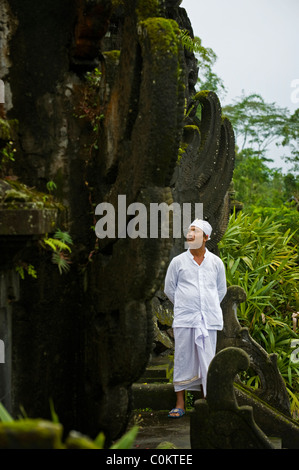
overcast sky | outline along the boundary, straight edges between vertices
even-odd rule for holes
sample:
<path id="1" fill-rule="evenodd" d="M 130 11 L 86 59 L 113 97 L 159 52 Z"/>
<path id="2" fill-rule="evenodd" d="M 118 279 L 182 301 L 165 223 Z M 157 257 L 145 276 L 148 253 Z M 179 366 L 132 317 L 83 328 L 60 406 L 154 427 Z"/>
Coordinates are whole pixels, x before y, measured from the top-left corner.
<path id="1" fill-rule="evenodd" d="M 243 89 L 245 94 L 258 93 L 268 102 L 287 108 L 293 113 L 299 106 L 299 0 L 183 0 L 180 6 L 185 8 L 191 22 L 194 34 L 202 39 L 203 46 L 212 48 L 218 58 L 213 70 L 223 81 L 228 93 L 221 101 L 222 105 L 230 103 L 242 94 Z M 283 163 L 279 161 L 274 166 L 284 167 Z"/>

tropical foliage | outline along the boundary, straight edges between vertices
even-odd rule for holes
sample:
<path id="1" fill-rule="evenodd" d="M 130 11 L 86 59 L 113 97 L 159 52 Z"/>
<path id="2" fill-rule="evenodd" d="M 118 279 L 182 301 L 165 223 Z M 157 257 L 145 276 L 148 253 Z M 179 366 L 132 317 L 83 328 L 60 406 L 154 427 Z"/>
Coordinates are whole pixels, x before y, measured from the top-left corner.
<path id="1" fill-rule="evenodd" d="M 60 273 L 67 272 L 69 271 L 71 262 L 69 256 L 71 252 L 71 247 L 69 246 L 73 244 L 72 239 L 68 232 L 64 232 L 59 229 L 57 229 L 52 239 L 47 236 L 40 240 L 40 243 L 44 248 L 49 247 L 52 252 L 52 262 L 57 265 Z"/>
<path id="2" fill-rule="evenodd" d="M 271 157 L 271 150 L 273 153 L 273 144 L 277 147 L 281 153 L 281 158 L 288 162 L 293 164 L 292 170 L 298 172 L 299 154 L 298 146 L 299 132 L 299 108 L 292 115 L 288 108 L 283 108 L 274 103 L 268 103 L 257 93 L 246 96 L 243 92 L 242 96 L 233 101 L 233 103 L 224 107 L 223 111 L 233 125 L 240 152 L 250 149 L 251 153 L 265 161 L 274 161 Z"/>
<path id="3" fill-rule="evenodd" d="M 199 66 L 197 84 L 200 90 L 208 90 L 216 92 L 220 98 L 226 94 L 226 90 L 222 79 L 212 70 L 217 60 L 217 56 L 215 52 L 211 48 L 203 46 L 201 38 L 196 36 L 191 38 L 189 31 L 185 30 L 181 30 L 181 40 L 186 50 L 194 53 Z"/>
<path id="4" fill-rule="evenodd" d="M 299 411 L 299 363 L 293 360 L 293 340 L 299 337 L 293 325 L 293 313 L 299 312 L 299 267 L 298 246 L 295 240 L 296 233 L 282 221 L 280 216 L 275 212 L 264 214 L 257 210 L 250 214 L 240 212 L 231 216 L 228 228 L 219 246 L 221 257 L 226 265 L 227 281 L 228 285 L 240 285 L 245 291 L 248 299 L 238 307 L 238 317 L 241 324 L 249 329 L 251 335 L 269 354 L 276 353 L 278 357 L 278 366 L 285 381 L 291 400 L 291 409 L 294 413 Z M 288 219 L 299 222 L 299 212 L 289 209 Z"/>
<path id="5" fill-rule="evenodd" d="M 294 206 L 299 203 L 299 176 L 291 172 L 284 174 L 278 169 L 268 168 L 266 159 L 257 155 L 252 149 L 246 149 L 236 153 L 236 163 L 233 180 L 236 199 L 242 202 L 245 210 L 250 211 L 254 210 L 258 207 L 274 207 L 278 209 L 277 213 L 286 205 Z"/>
<path id="6" fill-rule="evenodd" d="M 66 437 L 64 443 L 61 438 L 63 434 L 63 428 L 54 409 L 52 401 L 50 404 L 52 421 L 47 421 L 40 419 L 30 419 L 25 415 L 15 420 L 0 401 L 0 437 L 5 442 L 12 443 L 12 448 L 27 449 L 36 448 L 36 439 L 38 440 L 41 448 L 49 448 L 50 443 L 53 449 L 104 449 L 106 438 L 103 432 L 99 433 L 93 441 L 89 437 L 75 431 L 71 431 Z M 118 440 L 109 447 L 111 449 L 131 449 L 138 433 L 139 427 L 134 425 Z M 0 448 L 2 448 L 1 443 L 0 438 Z"/>
<path id="7" fill-rule="evenodd" d="M 239 308 L 237 313 L 241 324 L 249 329 L 249 333 L 269 353 L 276 353 L 278 366 L 285 381 L 290 396 L 291 410 L 295 416 L 299 416 L 299 359 L 294 352 L 293 344 L 299 344 L 298 328 L 296 324 L 298 317 L 293 318 L 299 310 L 299 183 L 299 152 L 298 148 L 299 128 L 299 109 L 292 113 L 287 109 L 273 103 L 267 103 L 259 93 L 252 93 L 247 95 L 243 92 L 242 96 L 238 97 L 230 104 L 223 107 L 223 114 L 228 117 L 233 126 L 236 138 L 236 157 L 232 188 L 236 205 L 243 208 L 243 212 L 231 215 L 228 228 L 219 246 L 221 258 L 225 261 L 228 285 L 239 285 L 246 291 L 247 299 Z M 206 89 L 216 92 L 221 99 L 226 90 L 222 80 L 212 71 L 218 57 L 212 49 L 203 47 L 202 42 L 198 37 L 191 39 L 187 32 L 182 32 L 182 40 L 186 49 L 193 51 L 198 61 L 199 71 L 197 86 L 200 91 Z M 273 161 L 274 150 L 280 152 L 281 159 L 292 165 L 286 174 L 279 168 L 270 168 L 269 163 Z M 259 377 L 250 374 L 246 376 L 247 384 L 255 387 L 259 387 Z"/>

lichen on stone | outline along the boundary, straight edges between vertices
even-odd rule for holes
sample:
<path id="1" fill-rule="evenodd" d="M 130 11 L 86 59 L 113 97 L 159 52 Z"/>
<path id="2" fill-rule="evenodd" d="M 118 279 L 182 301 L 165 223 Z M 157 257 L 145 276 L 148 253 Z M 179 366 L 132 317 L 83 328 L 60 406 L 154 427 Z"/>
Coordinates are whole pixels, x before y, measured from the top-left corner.
<path id="1" fill-rule="evenodd" d="M 139 20 L 143 20 L 147 18 L 154 17 L 159 17 L 161 14 L 161 8 L 160 1 L 158 0 L 139 0 L 137 3 L 136 9 L 136 13 L 138 17 Z"/>
<path id="2" fill-rule="evenodd" d="M 63 448 L 61 441 L 63 430 L 62 424 L 54 423 L 43 420 L 35 419 L 25 419 L 16 421 L 0 423 L 0 448 L 3 449 L 58 449 Z"/>
<path id="3" fill-rule="evenodd" d="M 28 208 L 32 209 L 34 204 L 35 208 L 50 208 L 63 210 L 64 206 L 60 203 L 55 200 L 52 195 L 44 193 L 38 191 L 34 188 L 30 188 L 17 180 L 7 179 L 0 179 L 0 206 L 4 204 L 7 209 L 10 207 L 14 209 L 19 207 L 22 211 L 27 206 L 19 203 L 28 203 Z"/>
<path id="4" fill-rule="evenodd" d="M 116 62 L 119 61 L 120 55 L 120 50 L 112 50 L 108 51 L 104 51 L 103 53 L 103 57 L 104 56 L 106 60 L 108 60 L 112 62 Z"/>
<path id="5" fill-rule="evenodd" d="M 177 57 L 180 42 L 179 37 L 179 29 L 178 25 L 174 20 L 162 18 L 149 18 L 145 20 L 139 22 L 142 29 L 143 35 L 149 38 L 151 45 L 151 51 L 155 53 L 169 54 L 173 54 Z"/>
<path id="6" fill-rule="evenodd" d="M 0 118 L 0 139 L 6 141 L 10 140 L 14 138 L 14 135 L 18 126 L 18 121 L 16 120 L 8 120 Z"/>

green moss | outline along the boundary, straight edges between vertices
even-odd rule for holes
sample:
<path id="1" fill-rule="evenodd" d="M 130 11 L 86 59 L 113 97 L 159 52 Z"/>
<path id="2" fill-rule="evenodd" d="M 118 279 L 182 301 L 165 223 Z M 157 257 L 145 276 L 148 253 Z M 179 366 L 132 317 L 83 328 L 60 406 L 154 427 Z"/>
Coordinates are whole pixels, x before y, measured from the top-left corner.
<path id="1" fill-rule="evenodd" d="M 155 448 L 158 449 L 178 449 L 178 447 L 174 446 L 176 445 L 168 441 L 163 441 Z"/>
<path id="2" fill-rule="evenodd" d="M 162 18 L 147 18 L 149 19 L 140 22 L 140 26 L 141 25 L 150 41 L 151 49 L 152 53 L 171 54 L 177 56 L 180 44 L 179 35 L 179 28 L 177 23 L 173 20 Z"/>
<path id="3" fill-rule="evenodd" d="M 7 204 L 9 203 L 11 208 L 14 209 L 21 207 L 22 209 L 26 208 L 26 204 L 19 204 L 22 203 L 29 203 L 28 208 L 32 209 L 34 203 L 35 207 L 33 208 L 39 208 L 58 209 L 63 210 L 64 206 L 56 201 L 54 199 L 51 195 L 40 192 L 33 188 L 30 188 L 24 184 L 16 180 L 9 180 L 2 180 L 5 184 L 5 189 L 0 195 L 0 202 Z"/>
<path id="4" fill-rule="evenodd" d="M 179 148 L 177 162 L 178 165 L 180 165 L 182 159 L 185 153 L 188 146 L 188 144 L 184 143 L 183 142 Z"/>
<path id="5" fill-rule="evenodd" d="M 202 90 L 198 92 L 193 96 L 194 101 L 195 100 L 200 100 L 202 98 L 207 98 L 211 93 L 211 91 L 209 90 Z"/>
<path id="6" fill-rule="evenodd" d="M 0 139 L 8 141 L 9 140 L 13 140 L 14 137 L 18 127 L 18 121 L 16 120 L 9 120 L 1 119 L 0 117 Z"/>
<path id="7" fill-rule="evenodd" d="M 103 52 L 103 56 L 104 56 L 107 62 L 116 63 L 118 63 L 120 56 L 120 50 L 110 50 L 112 51 L 107 51 Z"/>
<path id="8" fill-rule="evenodd" d="M 177 161 L 178 166 L 180 164 L 183 157 L 184 156 L 189 145 L 193 140 L 193 139 L 196 134 L 196 132 L 199 136 L 201 135 L 199 127 L 196 125 L 185 125 L 184 128 L 183 138 L 180 146 L 179 149 Z"/>
<path id="9" fill-rule="evenodd" d="M 94 443 L 91 439 L 75 431 L 71 431 L 66 440 L 65 443 L 67 449 L 99 449 L 99 446 Z"/>
<path id="10" fill-rule="evenodd" d="M 190 131 L 189 130 L 198 132 L 200 135 L 200 131 L 198 126 L 196 125 L 188 125 L 184 126 L 184 128 L 186 131 Z"/>
<path id="11" fill-rule="evenodd" d="M 63 448 L 61 441 L 63 430 L 62 426 L 59 424 L 36 419 L 26 419 L 17 421 L 0 423 L 0 448 L 3 449 L 49 449 L 58 449 Z"/>

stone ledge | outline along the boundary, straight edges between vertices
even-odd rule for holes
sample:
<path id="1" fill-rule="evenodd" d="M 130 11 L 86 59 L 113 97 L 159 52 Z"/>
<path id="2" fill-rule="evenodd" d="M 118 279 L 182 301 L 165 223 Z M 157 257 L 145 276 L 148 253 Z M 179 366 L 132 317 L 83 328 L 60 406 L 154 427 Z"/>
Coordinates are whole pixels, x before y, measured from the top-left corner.
<path id="1" fill-rule="evenodd" d="M 35 208 L 33 203 L 21 203 L 17 209 L 7 208 L 5 204 L 1 205 L 0 210 L 0 235 L 37 235 L 54 232 L 59 218 L 59 212 L 57 209 L 43 208 Z"/>
<path id="2" fill-rule="evenodd" d="M 136 383 L 132 385 L 133 409 L 141 409 L 150 408 L 153 410 L 169 410 L 175 406 L 176 397 L 172 383 L 160 384 L 142 384 Z"/>
<path id="3" fill-rule="evenodd" d="M 18 235 L 27 236 L 40 235 L 54 232 L 60 222 L 62 222 L 66 215 L 65 207 L 61 204 L 55 201 L 51 195 L 42 193 L 33 188 L 30 188 L 17 180 L 4 179 L 0 179 L 0 236 L 10 236 Z"/>

